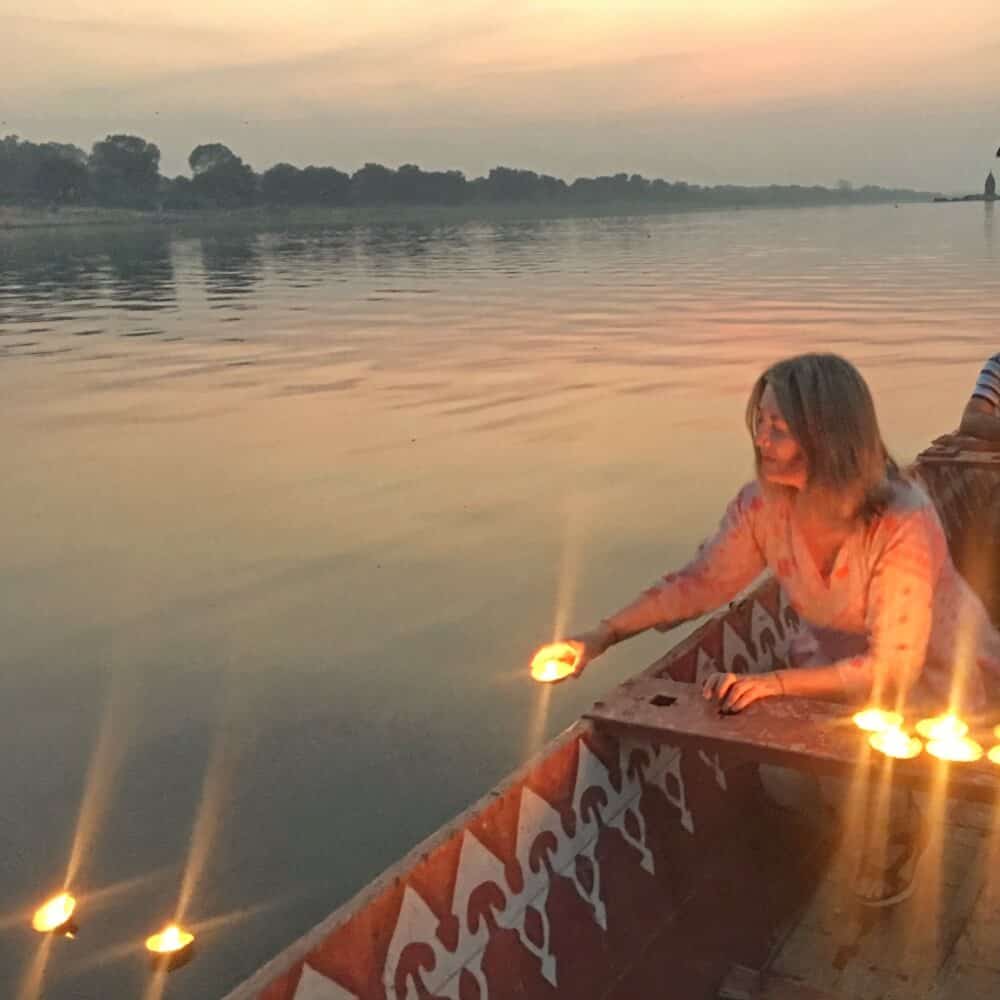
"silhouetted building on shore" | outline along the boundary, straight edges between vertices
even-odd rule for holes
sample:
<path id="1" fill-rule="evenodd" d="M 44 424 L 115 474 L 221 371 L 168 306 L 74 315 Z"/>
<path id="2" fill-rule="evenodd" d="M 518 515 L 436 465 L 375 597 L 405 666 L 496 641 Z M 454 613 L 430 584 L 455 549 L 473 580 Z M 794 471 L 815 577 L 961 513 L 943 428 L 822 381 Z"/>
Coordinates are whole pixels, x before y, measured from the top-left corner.
<path id="1" fill-rule="evenodd" d="M 963 196 L 953 197 L 938 196 L 933 199 L 936 202 L 964 202 L 977 201 L 992 202 L 996 200 L 996 181 L 992 172 L 990 170 L 985 181 L 984 190 L 982 194 L 972 194 Z"/>

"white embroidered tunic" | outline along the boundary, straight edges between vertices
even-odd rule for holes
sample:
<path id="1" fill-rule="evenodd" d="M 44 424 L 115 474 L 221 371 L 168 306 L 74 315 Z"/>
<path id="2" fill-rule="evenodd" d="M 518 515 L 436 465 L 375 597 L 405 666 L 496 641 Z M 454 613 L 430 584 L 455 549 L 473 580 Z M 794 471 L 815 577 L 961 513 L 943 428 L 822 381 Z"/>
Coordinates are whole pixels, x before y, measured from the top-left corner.
<path id="1" fill-rule="evenodd" d="M 746 485 L 728 507 L 717 534 L 702 544 L 695 558 L 680 571 L 669 575 L 607 621 L 617 630 L 627 634 L 701 615 L 724 605 L 768 568 L 776 575 L 796 611 L 810 628 L 814 646 L 801 666 L 836 665 L 847 695 L 866 697 L 879 670 L 901 682 L 918 677 L 935 696 L 946 698 L 954 681 L 959 683 L 962 707 L 979 707 L 985 700 L 984 674 L 1000 679 L 1000 633 L 991 624 L 981 600 L 954 568 L 934 505 L 917 485 L 904 481 L 894 485 L 893 497 L 885 511 L 866 525 L 860 523 L 839 548 L 827 578 L 819 572 L 799 528 L 789 500 L 765 495 L 756 481 Z M 852 655 L 842 652 L 853 645 Z"/>

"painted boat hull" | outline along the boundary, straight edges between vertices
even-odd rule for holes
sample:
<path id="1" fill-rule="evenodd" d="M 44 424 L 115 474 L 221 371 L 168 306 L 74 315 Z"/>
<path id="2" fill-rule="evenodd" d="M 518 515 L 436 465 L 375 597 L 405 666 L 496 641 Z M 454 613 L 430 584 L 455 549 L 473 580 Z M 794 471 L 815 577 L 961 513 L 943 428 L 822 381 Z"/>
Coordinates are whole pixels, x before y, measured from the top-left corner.
<path id="1" fill-rule="evenodd" d="M 652 995 L 711 999 L 733 965 L 758 969 L 767 964 L 820 877 L 829 845 L 769 803 L 753 763 L 690 747 L 679 747 L 578 722 L 536 756 L 229 994 L 226 1000 L 507 1000 L 628 1000 Z M 770 581 L 710 619 L 648 670 L 690 683 L 713 671 L 760 671 L 784 664 L 799 621 L 775 582 Z M 970 515 L 943 496 L 942 461 L 970 474 L 976 488 L 1000 482 L 1000 464 L 939 449 L 922 454 L 913 471 L 924 475 L 952 541 Z"/>
<path id="2" fill-rule="evenodd" d="M 816 841 L 766 804 L 755 766 L 728 762 L 723 756 L 615 735 L 581 721 L 548 745 L 540 754 L 420 846 L 229 995 L 228 1000 L 394 1000 L 429 997 L 481 1000 L 512 997 L 581 999 L 647 996 L 664 989 L 666 973 L 675 996 L 709 998 L 734 962 L 759 967 L 779 940 L 784 926 L 810 889 Z M 714 617 L 651 668 L 688 682 L 712 670 L 763 670 L 783 661 L 798 620 L 774 583 L 767 583 L 745 600 Z"/>

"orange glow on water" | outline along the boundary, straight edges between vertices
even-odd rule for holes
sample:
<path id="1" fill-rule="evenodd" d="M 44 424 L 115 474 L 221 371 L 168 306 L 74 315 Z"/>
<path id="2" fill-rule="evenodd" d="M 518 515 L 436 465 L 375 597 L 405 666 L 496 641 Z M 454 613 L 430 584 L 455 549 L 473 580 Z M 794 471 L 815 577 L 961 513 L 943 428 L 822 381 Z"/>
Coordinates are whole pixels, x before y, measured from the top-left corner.
<path id="1" fill-rule="evenodd" d="M 155 954 L 170 954 L 175 953 L 186 947 L 194 941 L 194 935 L 173 924 L 168 926 L 162 931 L 147 938 L 145 944 L 147 950 Z"/>
<path id="2" fill-rule="evenodd" d="M 927 744 L 927 752 L 939 759 L 954 762 L 973 762 L 979 760 L 983 755 L 983 748 L 974 740 L 964 737 L 958 737 L 949 739 L 933 740 Z"/>
<path id="3" fill-rule="evenodd" d="M 869 708 L 854 714 L 853 719 L 856 726 L 864 731 L 873 733 L 896 729 L 902 725 L 903 719 L 899 713 L 873 708 Z"/>
<path id="4" fill-rule="evenodd" d="M 969 728 L 967 724 L 952 713 L 923 719 L 916 724 L 916 731 L 930 741 L 944 741 L 959 740 L 967 734 Z"/>
<path id="5" fill-rule="evenodd" d="M 532 659 L 530 671 L 533 679 L 541 683 L 551 683 L 562 680 L 572 675 L 575 671 L 577 660 L 577 652 L 567 643 L 552 643 L 541 648 Z"/>
<path id="6" fill-rule="evenodd" d="M 32 927 L 37 931 L 44 933 L 51 932 L 67 924 L 72 916 L 76 906 L 76 901 L 73 896 L 68 893 L 63 893 L 46 902 L 35 912 L 32 922 Z"/>
<path id="7" fill-rule="evenodd" d="M 919 755 L 923 748 L 920 740 L 916 737 L 911 736 L 898 728 L 892 728 L 872 733 L 869 738 L 869 743 L 873 748 L 887 756 L 897 759 L 910 759 Z"/>

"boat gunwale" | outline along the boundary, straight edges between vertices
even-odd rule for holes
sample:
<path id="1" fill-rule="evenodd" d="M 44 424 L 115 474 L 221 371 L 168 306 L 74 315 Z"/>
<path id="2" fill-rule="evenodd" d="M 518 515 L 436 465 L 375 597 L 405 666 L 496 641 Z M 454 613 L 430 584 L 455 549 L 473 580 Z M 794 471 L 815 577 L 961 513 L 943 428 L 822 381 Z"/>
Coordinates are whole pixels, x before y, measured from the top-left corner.
<path id="1" fill-rule="evenodd" d="M 518 768 L 508 774 L 477 800 L 422 840 L 403 856 L 381 872 L 320 922 L 283 949 L 280 953 L 225 995 L 221 1000 L 251 1000 L 260 996 L 263 990 L 305 958 L 333 932 L 347 923 L 393 884 L 402 880 L 406 874 L 457 835 L 464 833 L 471 818 L 482 813 L 489 805 L 520 784 L 546 759 L 569 744 L 595 731 L 596 727 L 589 720 L 580 718 L 548 742 Z"/>

